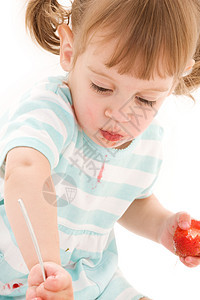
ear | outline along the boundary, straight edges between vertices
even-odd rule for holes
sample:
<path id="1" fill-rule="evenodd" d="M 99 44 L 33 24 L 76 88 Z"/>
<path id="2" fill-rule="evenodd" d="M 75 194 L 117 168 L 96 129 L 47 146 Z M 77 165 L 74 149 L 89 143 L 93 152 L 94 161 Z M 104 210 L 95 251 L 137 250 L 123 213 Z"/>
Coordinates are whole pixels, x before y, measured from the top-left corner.
<path id="1" fill-rule="evenodd" d="M 195 60 L 194 59 L 190 59 L 190 60 L 187 65 L 182 75 L 182 77 L 186 76 L 190 74 L 195 63 Z"/>
<path id="2" fill-rule="evenodd" d="M 71 30 L 67 24 L 62 24 L 58 26 L 58 34 L 60 38 L 60 64 L 64 71 L 69 71 L 71 68 L 72 61 L 73 39 L 73 34 Z"/>

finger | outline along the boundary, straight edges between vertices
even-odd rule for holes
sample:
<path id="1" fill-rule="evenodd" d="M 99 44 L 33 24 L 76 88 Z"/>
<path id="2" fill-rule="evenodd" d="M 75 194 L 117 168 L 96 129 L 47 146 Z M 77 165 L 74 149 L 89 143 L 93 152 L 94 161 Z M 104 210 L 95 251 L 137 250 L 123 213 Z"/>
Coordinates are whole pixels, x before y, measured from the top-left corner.
<path id="1" fill-rule="evenodd" d="M 42 299 L 43 300 L 74 300 L 73 296 L 73 292 L 72 287 L 68 289 L 60 291 L 54 292 L 50 291 L 45 289 L 44 283 L 41 284 L 41 285 L 36 288 L 37 297 L 41 297 Z"/>
<path id="2" fill-rule="evenodd" d="M 33 267 L 32 268 L 29 274 L 28 278 L 28 282 L 29 286 L 38 286 L 44 281 L 41 269 L 40 264 L 38 264 Z M 61 266 L 53 262 L 44 262 L 44 267 L 47 278 L 48 277 L 52 275 L 56 275 L 55 276 L 66 272 Z"/>
<path id="3" fill-rule="evenodd" d="M 32 299 L 37 300 L 35 299 L 40 300 L 44 300 L 42 298 L 38 297 L 37 298 L 36 291 L 36 287 L 30 287 L 27 289 L 26 296 L 26 300 L 34 300 Z"/>
<path id="4" fill-rule="evenodd" d="M 185 259 L 186 263 L 192 265 L 190 266 L 195 267 L 199 265 L 200 263 L 200 258 L 196 257 L 187 256 Z"/>
<path id="5" fill-rule="evenodd" d="M 30 287 L 27 289 L 26 296 L 26 300 L 31 300 L 36 297 L 36 287 Z"/>
<path id="6" fill-rule="evenodd" d="M 44 262 L 44 266 L 46 275 L 48 277 L 52 275 L 54 276 L 58 275 L 62 273 L 62 274 L 66 274 L 64 273 L 68 272 L 59 265 L 53 262 Z"/>
<path id="7" fill-rule="evenodd" d="M 44 281 L 41 269 L 40 264 L 38 264 L 33 267 L 32 268 L 30 271 L 28 278 L 28 285 L 31 286 L 38 286 Z"/>
<path id="8" fill-rule="evenodd" d="M 44 283 L 45 290 L 46 289 L 50 291 L 55 292 L 67 289 L 71 287 L 72 285 L 72 279 L 69 273 L 67 272 L 63 273 L 61 273 L 55 276 L 49 276 Z"/>
<path id="9" fill-rule="evenodd" d="M 200 264 L 200 258 L 196 257 L 186 256 L 188 257 L 182 258 L 184 257 L 180 257 L 180 261 L 186 266 L 191 268 L 196 267 Z"/>
<path id="10" fill-rule="evenodd" d="M 44 263 L 45 270 L 47 277 L 47 278 L 44 283 L 45 289 L 56 292 L 57 291 L 63 290 L 67 288 L 71 285 L 72 285 L 72 280 L 70 274 L 64 269 L 59 265 L 53 262 Z"/>
<path id="11" fill-rule="evenodd" d="M 177 214 L 177 221 L 178 225 L 181 229 L 186 230 L 190 228 L 191 224 L 191 216 L 186 212 L 181 212 Z"/>

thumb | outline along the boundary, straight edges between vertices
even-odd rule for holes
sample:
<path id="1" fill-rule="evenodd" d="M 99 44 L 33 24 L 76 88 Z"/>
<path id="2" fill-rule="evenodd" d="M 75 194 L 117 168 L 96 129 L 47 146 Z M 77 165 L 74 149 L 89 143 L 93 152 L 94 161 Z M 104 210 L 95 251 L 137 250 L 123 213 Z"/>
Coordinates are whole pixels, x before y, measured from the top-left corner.
<path id="1" fill-rule="evenodd" d="M 177 214 L 177 221 L 178 225 L 181 229 L 186 230 L 190 228 L 191 224 L 191 216 L 186 212 L 181 212 Z"/>
<path id="2" fill-rule="evenodd" d="M 43 282 L 43 278 L 41 270 L 40 264 L 36 264 L 38 265 L 33 266 L 28 276 L 28 285 L 31 286 L 38 286 Z"/>
<path id="3" fill-rule="evenodd" d="M 45 269 L 45 271 L 47 275 L 47 279 L 45 280 L 44 285 L 45 289 L 49 290 L 50 291 L 55 292 L 59 291 L 64 290 L 69 287 L 72 283 L 72 279 L 70 274 L 63 268 L 59 265 L 53 262 L 46 262 L 44 263 Z"/>
<path id="4" fill-rule="evenodd" d="M 57 274 L 56 276 L 52 275 L 48 277 L 44 283 L 44 285 L 45 289 L 53 292 L 57 292 L 60 291 L 65 290 L 71 286 L 72 284 L 72 279 L 69 273 L 67 271 L 64 275 L 64 273 Z"/>

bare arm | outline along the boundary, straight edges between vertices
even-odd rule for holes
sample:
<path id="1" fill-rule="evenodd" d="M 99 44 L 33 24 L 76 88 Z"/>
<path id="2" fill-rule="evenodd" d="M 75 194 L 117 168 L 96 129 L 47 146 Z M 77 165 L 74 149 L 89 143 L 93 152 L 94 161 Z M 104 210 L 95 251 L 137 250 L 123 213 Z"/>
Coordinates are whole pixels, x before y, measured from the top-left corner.
<path id="1" fill-rule="evenodd" d="M 161 229 L 165 220 L 174 214 L 173 213 L 165 209 L 159 202 L 155 195 L 152 195 L 148 197 L 143 199 L 138 199 L 134 200 L 122 217 L 118 220 L 119 224 L 132 232 L 152 240 L 159 243 L 159 237 Z"/>
<path id="2" fill-rule="evenodd" d="M 6 161 L 6 166 L 4 192 L 5 204 L 6 213 L 17 242 L 26 264 L 29 269 L 30 270 L 38 261 L 32 242 L 18 202 L 19 197 L 23 200 L 28 213 L 39 244 L 42 256 L 44 261 L 51 261 L 60 264 L 59 239 L 57 224 L 57 208 L 49 204 L 44 198 L 42 193 L 44 182 L 51 176 L 50 165 L 46 157 L 38 151 L 27 147 L 17 147 L 9 151 Z"/>
<path id="3" fill-rule="evenodd" d="M 191 222 L 191 217 L 188 213 L 184 212 L 173 213 L 165 209 L 159 202 L 155 195 L 151 195 L 151 196 L 144 199 L 136 199 L 130 206 L 118 222 L 127 229 L 134 233 L 150 239 L 161 244 L 170 251 L 175 254 L 175 250 L 173 240 L 174 233 L 177 227 L 178 226 L 184 230 L 186 229 L 186 222 L 188 224 L 187 229 L 189 229 Z M 189 256 L 189 257 L 182 258 L 180 259 L 183 264 L 189 267 L 194 267 L 200 265 L 200 257 L 193 257 Z"/>

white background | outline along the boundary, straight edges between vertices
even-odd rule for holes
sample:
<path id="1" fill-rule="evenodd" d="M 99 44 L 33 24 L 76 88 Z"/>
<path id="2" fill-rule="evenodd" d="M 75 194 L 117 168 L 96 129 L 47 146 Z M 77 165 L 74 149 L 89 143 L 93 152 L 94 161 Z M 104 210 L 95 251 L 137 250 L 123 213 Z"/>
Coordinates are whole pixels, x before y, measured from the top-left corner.
<path id="1" fill-rule="evenodd" d="M 160 176 L 156 184 L 154 191 L 156 195 L 164 206 L 171 211 L 176 212 L 184 210 L 188 212 L 195 218 L 200 219 L 200 194 L 199 196 L 200 178 L 199 174 L 200 166 L 200 113 L 199 94 L 198 90 L 195 96 L 197 103 L 193 108 L 192 101 L 188 101 L 183 97 L 169 97 L 162 107 L 158 117 L 165 129 L 164 148 L 165 159 L 161 171 Z M 154 300 L 177 300 L 200 299 L 199 281 L 200 275 L 200 267 L 191 269 L 186 267 L 172 254 L 162 246 L 133 234 L 125 230 L 117 224 L 116 229 L 117 241 L 119 253 L 119 265 L 124 274 L 134 287 L 146 294 Z M 34 44 L 26 33 L 24 23 L 24 1 L 17 1 L 11 0 L 7 1 L 2 1 L 0 13 L 1 45 L 0 65 L 1 69 L 0 112 L 9 106 L 35 82 L 44 77 L 51 75 L 63 75 L 63 72 L 59 65 L 59 57 L 48 53 L 36 46 Z"/>

